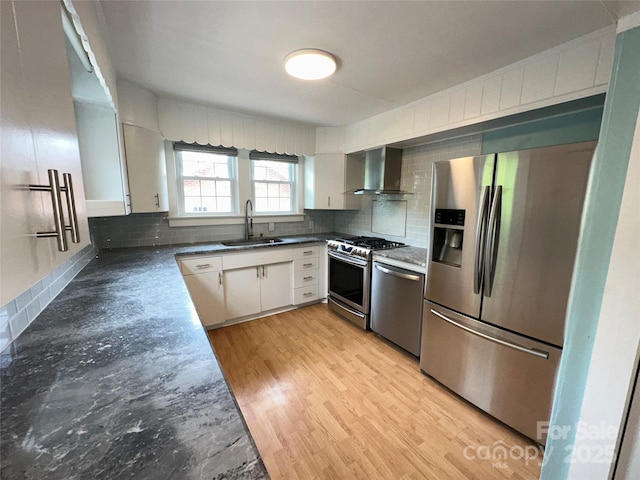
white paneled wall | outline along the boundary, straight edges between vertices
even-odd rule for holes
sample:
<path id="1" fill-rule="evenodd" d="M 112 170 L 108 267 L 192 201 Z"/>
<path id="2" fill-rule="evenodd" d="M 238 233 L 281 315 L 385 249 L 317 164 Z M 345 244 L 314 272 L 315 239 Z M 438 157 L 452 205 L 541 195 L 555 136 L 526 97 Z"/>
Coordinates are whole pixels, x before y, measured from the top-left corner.
<path id="1" fill-rule="evenodd" d="M 122 123 L 145 128 L 154 131 L 159 131 L 157 107 L 157 97 L 150 91 L 133 83 L 119 79 L 117 83 L 119 114 L 119 119 Z"/>
<path id="2" fill-rule="evenodd" d="M 344 127 L 317 128 L 316 153 L 327 153 L 339 151 L 352 152 L 457 128 L 606 92 L 613 59 L 616 32 L 613 26 L 592 33 L 447 90 L 435 94 L 410 104 Z"/>
<path id="3" fill-rule="evenodd" d="M 158 119 L 161 132 L 167 140 L 182 141 L 189 143 L 208 144 L 285 154 L 314 156 L 315 152 L 316 136 L 316 129 L 312 127 L 227 111 L 165 98 L 158 98 Z"/>

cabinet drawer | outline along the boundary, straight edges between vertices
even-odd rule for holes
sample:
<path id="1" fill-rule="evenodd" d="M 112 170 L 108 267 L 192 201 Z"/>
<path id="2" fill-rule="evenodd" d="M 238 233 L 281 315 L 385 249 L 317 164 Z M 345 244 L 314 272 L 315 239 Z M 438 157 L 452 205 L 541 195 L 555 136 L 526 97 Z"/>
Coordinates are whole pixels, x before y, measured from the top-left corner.
<path id="1" fill-rule="evenodd" d="M 224 270 L 228 270 L 240 268 L 286 262 L 292 260 L 292 249 L 288 248 L 276 248 L 270 247 L 249 253 L 227 254 L 223 256 L 222 262 Z"/>
<path id="2" fill-rule="evenodd" d="M 312 257 L 314 258 L 310 258 L 294 260 L 294 272 L 309 270 L 317 270 L 319 266 L 319 262 L 317 257 Z"/>
<path id="3" fill-rule="evenodd" d="M 222 270 L 222 257 L 218 256 L 214 257 L 204 256 L 194 257 L 180 260 L 181 270 L 183 276 L 204 273 L 212 271 L 218 271 Z"/>
<path id="4" fill-rule="evenodd" d="M 319 246 L 309 246 L 304 248 L 297 248 L 293 250 L 293 258 L 294 260 L 298 259 L 302 259 L 312 257 L 318 257 L 319 253 Z"/>
<path id="5" fill-rule="evenodd" d="M 294 295 L 294 305 L 302 304 L 319 299 L 318 292 L 318 285 L 311 285 L 303 287 L 293 289 Z"/>
<path id="6" fill-rule="evenodd" d="M 294 277 L 293 284 L 294 288 L 298 288 L 313 285 L 317 285 L 319 282 L 319 270 L 301 270 L 294 273 Z"/>

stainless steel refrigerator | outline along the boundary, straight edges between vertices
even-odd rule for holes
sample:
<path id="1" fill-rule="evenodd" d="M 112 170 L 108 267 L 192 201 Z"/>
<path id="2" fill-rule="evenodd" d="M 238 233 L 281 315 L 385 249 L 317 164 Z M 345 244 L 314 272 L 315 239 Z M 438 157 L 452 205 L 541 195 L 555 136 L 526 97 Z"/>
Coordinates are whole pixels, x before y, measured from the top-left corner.
<path id="1" fill-rule="evenodd" d="M 433 169 L 432 212 L 432 237 L 424 305 L 420 366 L 423 371 L 483 410 L 541 444 L 547 443 L 542 423 L 549 420 L 557 370 L 563 346 L 565 318 L 585 194 L 595 142 L 589 142 L 457 159 L 435 163 Z"/>

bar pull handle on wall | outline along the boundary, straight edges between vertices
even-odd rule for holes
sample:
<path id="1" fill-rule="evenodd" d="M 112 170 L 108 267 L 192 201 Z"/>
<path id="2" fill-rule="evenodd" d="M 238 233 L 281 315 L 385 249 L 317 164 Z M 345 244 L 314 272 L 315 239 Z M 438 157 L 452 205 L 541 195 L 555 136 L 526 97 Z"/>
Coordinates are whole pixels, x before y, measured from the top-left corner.
<path id="1" fill-rule="evenodd" d="M 41 238 L 56 237 L 59 251 L 64 252 L 68 250 L 68 245 L 66 235 L 66 231 L 70 231 L 73 243 L 80 243 L 76 206 L 71 174 L 63 173 L 64 186 L 60 185 L 58 169 L 48 169 L 49 185 L 29 185 L 30 191 L 43 191 L 50 192 L 51 196 L 54 219 L 55 230 L 36 232 L 36 237 Z M 67 207 L 70 219 L 70 225 L 66 226 L 62 207 L 61 192 L 65 192 Z"/>

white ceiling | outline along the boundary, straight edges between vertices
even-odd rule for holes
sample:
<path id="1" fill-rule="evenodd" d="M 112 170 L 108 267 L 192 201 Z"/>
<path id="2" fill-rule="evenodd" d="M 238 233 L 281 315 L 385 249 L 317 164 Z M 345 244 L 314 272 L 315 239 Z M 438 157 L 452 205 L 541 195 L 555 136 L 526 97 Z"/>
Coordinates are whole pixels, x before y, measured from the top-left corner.
<path id="1" fill-rule="evenodd" d="M 153 1 L 102 0 L 101 4 L 109 33 L 113 60 L 118 76 L 148 88 L 157 94 L 232 110 L 326 126 L 349 124 L 448 88 L 570 40 L 615 23 L 616 19 L 640 9 L 640 2 L 562 1 Z M 289 52 L 303 48 L 319 48 L 333 53 L 339 60 L 338 72 L 328 80 L 308 82 L 291 78 L 284 71 L 283 60 Z"/>

